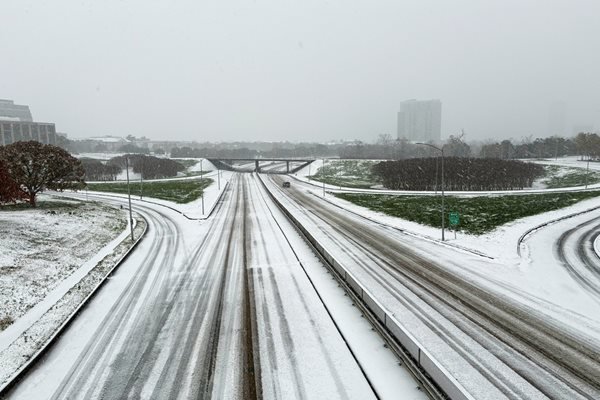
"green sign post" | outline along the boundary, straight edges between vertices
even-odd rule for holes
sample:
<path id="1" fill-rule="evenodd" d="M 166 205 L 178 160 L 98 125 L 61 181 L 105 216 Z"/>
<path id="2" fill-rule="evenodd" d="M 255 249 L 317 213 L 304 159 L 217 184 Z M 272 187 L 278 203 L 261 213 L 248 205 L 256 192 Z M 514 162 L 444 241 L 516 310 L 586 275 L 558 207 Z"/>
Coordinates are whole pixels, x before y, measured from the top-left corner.
<path id="1" fill-rule="evenodd" d="M 449 215 L 449 222 L 451 226 L 455 226 L 459 225 L 460 220 L 459 215 L 457 212 L 450 212 Z"/>
<path id="2" fill-rule="evenodd" d="M 449 222 L 450 226 L 454 228 L 455 238 L 456 240 L 456 228 L 459 224 L 460 222 L 460 218 L 458 212 L 450 212 L 449 215 Z"/>

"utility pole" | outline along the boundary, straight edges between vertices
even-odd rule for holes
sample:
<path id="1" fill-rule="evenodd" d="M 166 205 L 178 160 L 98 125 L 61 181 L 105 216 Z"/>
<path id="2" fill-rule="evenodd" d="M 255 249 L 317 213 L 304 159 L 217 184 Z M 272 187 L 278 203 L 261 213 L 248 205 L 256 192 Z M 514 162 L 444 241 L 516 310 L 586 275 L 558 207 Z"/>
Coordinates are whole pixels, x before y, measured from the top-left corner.
<path id="1" fill-rule="evenodd" d="M 129 215 L 129 222 L 130 224 L 131 238 L 133 242 L 134 240 L 133 220 L 132 216 L 131 195 L 130 190 L 129 169 L 129 157 L 127 156 L 125 157 L 126 163 L 126 169 L 127 185 L 128 193 Z"/>

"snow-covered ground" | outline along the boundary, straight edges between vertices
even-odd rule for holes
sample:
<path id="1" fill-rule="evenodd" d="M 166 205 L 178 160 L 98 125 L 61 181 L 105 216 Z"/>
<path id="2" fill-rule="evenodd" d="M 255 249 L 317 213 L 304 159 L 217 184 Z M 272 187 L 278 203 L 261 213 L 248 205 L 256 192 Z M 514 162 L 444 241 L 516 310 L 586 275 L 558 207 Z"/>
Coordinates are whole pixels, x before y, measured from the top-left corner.
<path id="1" fill-rule="evenodd" d="M 0 386 L 11 376 L 50 339 L 64 322 L 93 291 L 131 246 L 126 222 L 126 215 L 123 210 L 93 202 L 59 199 L 63 205 L 77 205 L 76 209 L 55 207 L 51 211 L 47 209 L 28 209 L 16 211 L 4 211 L 0 213 L 0 228 L 11 233 L 0 235 L 1 262 L 0 269 L 0 300 L 3 304 L 2 312 L 15 321 L 0 333 Z M 136 225 L 136 236 L 143 232 L 145 223 Z M 42 203 L 48 196 L 40 195 Z"/>
<path id="2" fill-rule="evenodd" d="M 62 200 L 66 207 L 25 209 L 0 212 L 0 302 L 3 316 L 8 316 L 15 320 L 20 317 L 41 300 L 62 281 L 79 269 L 81 265 L 93 257 L 106 245 L 126 228 L 126 216 L 124 211 L 96 203 L 87 203 Z M 42 206 L 48 197 L 41 195 L 40 202 Z"/>

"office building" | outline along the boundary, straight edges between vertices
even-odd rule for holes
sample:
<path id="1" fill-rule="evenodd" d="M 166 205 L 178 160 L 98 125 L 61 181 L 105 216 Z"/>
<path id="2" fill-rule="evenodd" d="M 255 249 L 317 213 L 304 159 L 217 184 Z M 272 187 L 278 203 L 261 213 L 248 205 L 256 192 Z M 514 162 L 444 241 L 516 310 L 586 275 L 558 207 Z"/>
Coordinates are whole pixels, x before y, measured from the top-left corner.
<path id="1" fill-rule="evenodd" d="M 6 100 L 0 99 L 0 145 L 8 145 L 18 141 L 28 141 L 32 140 L 47 144 L 57 144 L 57 137 L 55 124 L 51 123 L 42 123 L 34 122 L 29 107 L 24 105 L 17 105 L 11 100 Z"/>
<path id="2" fill-rule="evenodd" d="M 398 139 L 404 138 L 413 142 L 427 142 L 432 141 L 436 142 L 441 140 L 441 100 L 436 100 L 416 101 L 415 99 L 402 102 L 398 114 Z"/>
<path id="3" fill-rule="evenodd" d="M 0 119 L 3 120 L 24 121 L 29 122 L 33 122 L 32 115 L 28 106 L 22 105 L 17 105 L 11 100 L 0 99 Z"/>
<path id="4" fill-rule="evenodd" d="M 51 144 L 55 145 L 57 142 L 57 136 L 55 126 L 55 124 L 51 123 L 24 122 L 20 121 L 8 121 L 0 120 L 0 145 L 8 145 L 18 141 L 30 141 L 32 140 L 40 142 L 44 144 Z"/>

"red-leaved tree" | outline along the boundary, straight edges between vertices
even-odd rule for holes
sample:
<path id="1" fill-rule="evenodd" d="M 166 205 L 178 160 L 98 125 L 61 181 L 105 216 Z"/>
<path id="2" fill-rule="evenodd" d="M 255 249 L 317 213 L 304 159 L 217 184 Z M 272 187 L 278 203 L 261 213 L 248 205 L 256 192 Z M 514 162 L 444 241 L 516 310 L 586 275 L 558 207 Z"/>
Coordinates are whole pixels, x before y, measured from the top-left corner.
<path id="1" fill-rule="evenodd" d="M 20 190 L 19 186 L 12 178 L 8 172 L 7 166 L 4 161 L 0 160 L 0 203 L 13 203 L 22 200 L 26 199 L 25 194 Z"/>
<path id="2" fill-rule="evenodd" d="M 9 175 L 19 187 L 22 193 L 26 195 L 30 204 L 35 207 L 37 194 L 47 189 L 61 191 L 67 189 L 81 189 L 85 187 L 84 176 L 84 170 L 79 160 L 72 156 L 65 150 L 57 146 L 47 145 L 34 141 L 20 141 L 0 148 L 0 160 L 3 160 Z"/>

